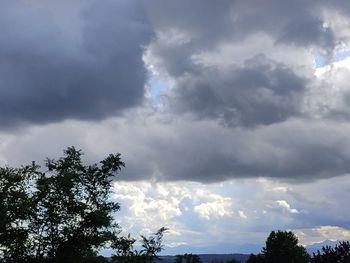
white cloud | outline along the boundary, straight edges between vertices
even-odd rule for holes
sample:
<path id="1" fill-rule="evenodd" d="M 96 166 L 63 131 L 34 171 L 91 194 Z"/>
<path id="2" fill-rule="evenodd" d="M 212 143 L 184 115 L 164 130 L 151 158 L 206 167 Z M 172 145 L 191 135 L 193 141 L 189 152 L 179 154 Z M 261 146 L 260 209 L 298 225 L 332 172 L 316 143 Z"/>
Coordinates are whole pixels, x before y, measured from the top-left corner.
<path id="1" fill-rule="evenodd" d="M 248 218 L 244 212 L 245 211 L 239 210 L 238 213 L 239 213 L 239 217 L 243 219 L 247 219 Z"/>
<path id="2" fill-rule="evenodd" d="M 280 207 L 293 214 L 296 214 L 300 212 L 297 209 L 291 208 L 290 204 L 285 200 L 277 200 L 276 202 L 278 206 L 279 207 Z"/>
<path id="3" fill-rule="evenodd" d="M 230 217 L 233 215 L 232 206 L 232 199 L 228 198 L 221 197 L 214 201 L 199 204 L 194 207 L 194 210 L 199 216 L 204 218 L 208 220 L 215 219 L 223 217 Z"/>
<path id="4" fill-rule="evenodd" d="M 337 226 L 317 226 L 319 227 L 311 228 L 306 228 L 293 230 L 293 232 L 295 232 L 299 238 L 300 242 L 304 245 L 309 245 L 324 242 L 322 241 L 330 240 L 334 241 L 349 240 L 350 238 L 350 230 Z"/>

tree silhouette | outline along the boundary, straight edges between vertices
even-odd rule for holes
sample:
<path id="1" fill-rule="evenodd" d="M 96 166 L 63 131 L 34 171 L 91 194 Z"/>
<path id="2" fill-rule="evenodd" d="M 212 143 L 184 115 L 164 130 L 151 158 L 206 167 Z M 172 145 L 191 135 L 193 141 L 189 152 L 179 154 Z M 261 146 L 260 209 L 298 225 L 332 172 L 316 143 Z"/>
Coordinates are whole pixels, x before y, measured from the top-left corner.
<path id="1" fill-rule="evenodd" d="M 310 258 L 304 247 L 298 244 L 298 238 L 292 232 L 282 231 L 272 231 L 266 241 L 266 244 L 261 253 L 257 255 L 250 255 L 247 263 L 299 263 L 308 263 Z"/>
<path id="2" fill-rule="evenodd" d="M 33 241 L 35 258 L 63 262 L 67 260 L 78 262 L 84 262 L 89 258 L 96 257 L 98 250 L 114 235 L 118 233 L 118 226 L 113 223 L 112 213 L 119 210 L 119 204 L 108 199 L 111 191 L 111 180 L 124 164 L 120 158 L 120 154 L 110 155 L 98 165 L 83 166 L 81 158 L 82 153 L 73 147 L 64 150 L 64 157 L 57 160 L 47 159 L 46 166 L 49 170 L 45 173 L 40 173 L 36 183 L 36 189 L 31 199 L 36 208 L 34 216 L 30 220 L 29 227 Z"/>
<path id="3" fill-rule="evenodd" d="M 198 255 L 191 254 L 187 254 L 187 253 L 183 255 L 177 255 L 175 259 L 175 263 L 200 263 L 202 262 L 199 257 Z"/>
<path id="4" fill-rule="evenodd" d="M 34 167 L 28 166 L 16 169 L 5 167 L 7 168 L 0 168 L 0 259 L 5 262 L 20 262 L 24 261 L 26 256 L 30 251 L 30 247 L 27 241 L 29 237 L 30 232 L 27 226 L 29 218 L 33 216 L 34 207 L 30 199 L 31 197 L 27 191 L 27 187 L 30 183 L 32 178 L 36 173 L 36 168 Z"/>
<path id="5" fill-rule="evenodd" d="M 246 263 L 263 263 L 265 262 L 264 259 L 261 254 L 257 255 L 251 254 L 248 259 Z"/>
<path id="6" fill-rule="evenodd" d="M 262 251 L 262 256 L 266 262 L 271 263 L 278 263 L 282 262 L 287 263 L 307 263 L 309 260 L 309 256 L 306 251 L 304 247 L 298 244 L 298 239 L 294 233 L 285 231 L 272 231 L 266 241 L 266 245 Z"/>
<path id="7" fill-rule="evenodd" d="M 112 262 L 125 263 L 152 263 L 160 259 L 157 255 L 163 248 L 162 240 L 163 236 L 167 229 L 163 227 L 163 228 L 159 229 L 155 234 L 149 237 L 141 236 L 142 240 L 141 241 L 142 246 L 142 250 L 138 251 L 133 249 L 133 246 L 136 241 L 135 239 L 130 237 L 130 235 L 127 237 L 123 237 L 115 239 L 111 247 L 115 249 L 116 253 L 112 258 Z"/>
<path id="8" fill-rule="evenodd" d="M 137 252 L 131 250 L 135 239 L 120 236 L 121 229 L 113 220 L 112 214 L 119 210 L 119 204 L 110 200 L 112 179 L 124 165 L 119 154 L 111 154 L 98 164 L 84 165 L 82 161 L 82 152 L 71 146 L 64 151 L 63 157 L 57 160 L 47 159 L 45 165 L 45 173 L 34 161 L 31 165 L 18 168 L 0 168 L 0 263 L 51 263 L 70 262 L 79 263 L 106 262 L 106 259 L 97 254 L 102 247 L 110 246 L 124 255 L 129 255 L 127 262 L 135 262 L 140 259 L 144 262 L 154 262 L 162 248 L 162 239 L 165 228 L 160 229 L 156 234 L 148 238 L 142 236 L 143 251 Z"/>
<path id="9" fill-rule="evenodd" d="M 336 245 L 335 248 L 329 247 L 331 246 L 322 247 L 321 251 L 317 250 L 319 251 L 317 253 L 313 253 L 313 257 L 311 259 L 311 263 L 350 263 L 350 245 L 349 241 L 343 241 Z"/>

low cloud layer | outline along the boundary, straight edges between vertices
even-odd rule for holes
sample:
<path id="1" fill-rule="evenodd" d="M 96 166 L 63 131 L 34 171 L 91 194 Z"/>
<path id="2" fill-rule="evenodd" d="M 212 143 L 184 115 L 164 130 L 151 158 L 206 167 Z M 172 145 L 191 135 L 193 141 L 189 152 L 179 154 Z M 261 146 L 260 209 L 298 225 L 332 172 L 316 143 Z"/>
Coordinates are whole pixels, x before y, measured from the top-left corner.
<path id="1" fill-rule="evenodd" d="M 60 124 L 53 124 L 25 130 L 17 134 L 1 134 L 2 142 L 1 146 L 2 158 L 12 165 L 25 164 L 35 160 L 39 161 L 47 157 L 60 156 L 62 149 L 69 145 L 73 145 L 84 150 L 89 161 L 97 161 L 112 152 L 121 152 L 123 159 L 127 164 L 120 179 L 129 180 L 177 181 L 186 180 L 209 183 L 228 180 L 234 178 L 269 177 L 295 182 L 303 182 L 342 175 L 350 172 L 349 160 L 350 156 L 350 141 L 348 137 L 350 126 L 347 122 L 338 122 L 310 120 L 291 119 L 287 122 L 266 126 L 260 126 L 252 131 L 240 128 L 225 127 L 213 120 L 207 120 L 195 121 L 191 118 L 178 118 L 173 115 L 166 115 L 136 111 L 126 117 L 111 119 L 96 124 L 74 121 L 70 121 Z M 45 144 L 44 148 L 33 146 Z M 142 128 L 138 127 L 142 122 Z"/>

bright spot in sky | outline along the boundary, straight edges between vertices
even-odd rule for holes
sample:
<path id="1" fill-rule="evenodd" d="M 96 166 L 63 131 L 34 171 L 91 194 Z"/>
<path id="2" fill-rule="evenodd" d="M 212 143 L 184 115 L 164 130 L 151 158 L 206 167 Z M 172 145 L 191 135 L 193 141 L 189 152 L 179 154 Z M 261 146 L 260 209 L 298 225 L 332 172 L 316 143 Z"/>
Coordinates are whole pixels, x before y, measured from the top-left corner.
<path id="1" fill-rule="evenodd" d="M 160 106 L 162 105 L 162 101 L 161 99 L 165 92 L 167 88 L 166 84 L 157 76 L 153 74 L 149 80 L 148 89 L 148 94 L 151 101 L 154 106 Z"/>
<path id="2" fill-rule="evenodd" d="M 318 68 L 320 68 L 326 66 L 327 62 L 325 57 L 318 53 L 315 53 L 314 56 L 315 67 Z M 341 61 L 349 57 L 350 57 L 350 50 L 348 50 L 334 54 L 333 58 L 333 62 L 336 62 Z"/>

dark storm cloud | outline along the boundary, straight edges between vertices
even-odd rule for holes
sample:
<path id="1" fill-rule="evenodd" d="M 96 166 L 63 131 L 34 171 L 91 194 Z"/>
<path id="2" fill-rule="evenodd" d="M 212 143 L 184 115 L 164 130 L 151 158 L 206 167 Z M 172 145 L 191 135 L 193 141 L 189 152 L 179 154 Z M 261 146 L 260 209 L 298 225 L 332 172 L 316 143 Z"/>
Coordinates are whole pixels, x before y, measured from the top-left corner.
<path id="1" fill-rule="evenodd" d="M 48 9 L 42 8 L 38 2 L 30 3 L 9 1 L 2 2 L 0 13 L 0 117 L 1 129 L 23 122 L 38 123 L 57 121 L 69 118 L 92 120 L 98 120 L 140 103 L 144 95 L 144 86 L 146 79 L 146 71 L 142 62 L 143 46 L 147 44 L 152 32 L 145 22 L 143 12 L 136 0 L 133 5 L 127 1 L 105 1 L 93 2 L 88 6 L 81 7 L 80 17 L 81 27 L 72 26 L 77 32 L 70 34 L 60 27 L 60 21 L 54 18 Z M 71 7 L 68 3 L 66 8 Z"/>
<path id="2" fill-rule="evenodd" d="M 237 16 L 241 26 L 244 30 L 252 32 L 262 30 L 273 36 L 276 40 L 276 44 L 281 43 L 293 44 L 298 46 L 307 47 L 313 46 L 322 49 L 326 52 L 331 52 L 337 44 L 332 29 L 325 27 L 322 12 L 325 5 L 320 1 L 307 1 L 297 0 L 292 2 L 286 1 L 271 0 L 263 3 L 262 5 L 261 1 L 248 1 L 250 2 L 240 1 L 237 2 Z"/>
<path id="3" fill-rule="evenodd" d="M 262 2 L 254 0 L 250 1 L 241 0 L 216 2 L 207 0 L 201 1 L 187 1 L 183 0 L 167 2 L 157 0 L 150 1 L 146 9 L 153 26 L 158 31 L 176 30 L 183 33 L 189 37 L 189 41 L 183 45 L 165 45 L 161 41 L 155 42 L 155 54 L 164 59 L 162 66 L 166 67 L 171 75 L 177 76 L 189 70 L 189 66 L 183 67 L 185 61 L 187 66 L 190 57 L 198 51 L 210 49 L 218 44 L 225 42 L 238 43 L 250 35 L 263 32 L 272 37 L 277 45 L 282 44 L 290 44 L 303 47 L 315 47 L 326 53 L 332 52 L 337 43 L 332 29 L 324 26 L 322 10 L 326 5 L 321 1 L 286 1 L 270 0 Z"/>
<path id="4" fill-rule="evenodd" d="M 332 120 L 320 114 L 318 107 L 328 107 L 333 93 L 342 97 L 334 102 L 334 108 L 342 110 L 349 104 L 339 105 L 338 101 L 346 101 L 346 92 L 328 89 L 335 80 L 331 75 L 327 84 L 317 80 L 312 62 L 312 50 L 329 56 L 346 35 L 339 39 L 335 28 L 328 25 L 323 13 L 332 9 L 347 15 L 346 2 L 335 1 L 331 8 L 329 2 L 322 1 L 238 0 L 234 1 L 188 0 L 170 1 L 150 0 L 146 2 L 105 0 L 84 2 L 78 17 L 81 25 L 76 25 L 67 33 L 58 20 L 44 9 L 37 9 L 35 4 L 26 7 L 13 1 L 3 5 L 0 12 L 0 119 L 2 128 L 22 122 L 45 123 L 67 119 L 98 120 L 117 114 L 143 102 L 146 73 L 142 57 L 164 83 L 170 83 L 161 110 L 154 112 L 145 106 L 127 111 L 125 115 L 109 119 L 98 124 L 72 121 L 74 127 L 69 126 L 70 121 L 40 127 L 42 133 L 28 129 L 33 135 L 22 138 L 30 151 L 19 147 L 9 159 L 19 158 L 21 152 L 32 152 L 34 137 L 37 144 L 43 141 L 59 141 L 62 146 L 68 140 L 61 135 L 67 134 L 95 153 L 97 148 L 112 152 L 116 149 L 122 153 L 127 164 L 125 171 L 127 180 L 139 180 L 153 178 L 157 180 L 190 180 L 202 182 L 212 182 L 235 178 L 264 176 L 304 181 L 350 173 L 350 162 L 348 133 L 350 129 L 343 119 Z M 304 105 L 315 103 L 315 114 Z M 216 64 L 210 59 L 218 56 Z M 38 148 L 39 155 L 44 151 Z M 222 63 L 227 56 L 228 62 Z"/>
<path id="5" fill-rule="evenodd" d="M 67 119 L 99 120 L 119 113 L 123 110 L 140 104 L 144 97 L 144 87 L 147 77 L 142 58 L 144 51 L 152 39 L 152 55 L 160 61 L 161 70 L 175 78 L 178 93 L 184 95 L 176 96 L 176 105 L 183 105 L 187 110 L 192 109 L 201 116 L 205 113 L 214 118 L 222 115 L 224 119 L 248 125 L 254 125 L 253 119 L 262 119 L 255 124 L 266 124 L 284 120 L 299 113 L 293 100 L 302 93 L 301 85 L 305 82 L 287 69 L 267 69 L 261 74 L 252 67 L 245 69 L 241 65 L 234 69 L 231 77 L 217 71 L 224 78 L 213 81 L 204 74 L 215 74 L 215 69 L 211 71 L 194 63 L 192 56 L 201 52 L 210 50 L 221 43 L 239 43 L 248 36 L 263 31 L 272 38 L 277 46 L 286 43 L 304 47 L 315 46 L 330 54 L 336 44 L 332 30 L 324 27 L 321 14 L 322 2 L 302 1 L 290 2 L 273 0 L 267 1 L 262 5 L 260 1 L 192 1 L 118 1 L 104 0 L 102 1 L 79 1 L 81 6 L 74 23 L 70 28 L 64 14 L 73 4 L 62 2 L 60 9 L 61 16 L 52 16 L 52 8 L 41 7 L 41 2 L 9 1 L 3 2 L 0 12 L 0 113 L 1 128 L 9 127 L 21 123 L 45 123 Z M 254 91 L 260 90 L 260 79 L 268 94 L 261 97 L 262 101 L 247 94 L 242 94 L 243 99 L 223 97 L 235 93 L 237 85 L 245 86 Z M 208 87 L 225 85 L 219 81 L 228 81 L 228 88 L 218 91 L 213 88 L 205 89 L 193 88 L 202 100 L 190 107 L 192 101 L 187 99 L 185 94 L 191 95 L 185 82 Z M 167 39 L 168 32 L 174 32 L 175 38 L 180 34 L 184 39 L 182 44 L 171 43 L 167 45 L 153 35 L 162 31 Z M 279 85 L 285 85 L 294 91 L 288 91 L 283 87 L 287 95 L 293 94 L 292 102 L 284 102 L 283 96 L 270 81 L 277 81 Z M 294 87 L 282 81 L 293 78 Z M 247 84 L 245 80 L 249 76 L 251 78 L 258 77 Z M 211 100 L 213 108 L 203 105 Z M 271 96 L 277 96 L 277 101 L 272 100 Z M 281 78 L 274 75 L 281 72 Z M 258 112 L 267 110 L 259 116 Z M 207 94 L 198 94 L 200 90 Z M 266 100 L 270 100 L 270 106 Z"/>
<path id="6" fill-rule="evenodd" d="M 319 18 L 311 17 L 307 15 L 288 22 L 283 28 L 282 32 L 276 42 L 293 43 L 302 46 L 310 46 L 314 45 L 323 48 L 325 52 L 331 54 L 333 50 L 336 45 L 335 37 L 331 29 L 323 27 L 323 21 Z"/>
<path id="7" fill-rule="evenodd" d="M 227 69 L 221 71 L 214 68 L 203 69 L 198 75 L 185 74 L 178 82 L 178 87 L 175 92 L 172 107 L 182 111 L 189 111 L 203 118 L 207 117 L 217 119 L 226 125 L 233 126 L 239 125 L 248 126 L 252 126 L 262 124 L 266 125 L 286 120 L 290 117 L 299 115 L 300 104 L 307 81 L 307 80 L 297 76 L 294 72 L 285 65 L 268 60 L 264 55 L 259 55 L 246 61 L 241 65 L 234 65 Z"/>
<path id="8" fill-rule="evenodd" d="M 291 2 L 286 1 L 270 0 L 262 2 L 257 0 L 250 1 L 238 0 L 227 0 L 220 1 L 220 3 L 208 0 L 201 1 L 197 0 L 187 1 L 183 0 L 166 2 L 158 0 L 150 0 L 146 9 L 154 27 L 158 29 L 177 28 L 185 31 L 192 35 L 193 39 L 197 46 L 208 46 L 224 39 L 239 40 L 253 32 L 264 31 L 274 36 L 277 41 L 279 39 L 293 42 L 302 45 L 316 45 L 327 48 L 335 45 L 334 37 L 330 29 L 323 28 L 322 13 L 322 9 L 325 4 L 320 1 L 308 1 L 298 0 Z M 298 30 L 300 34 L 296 34 Z"/>

